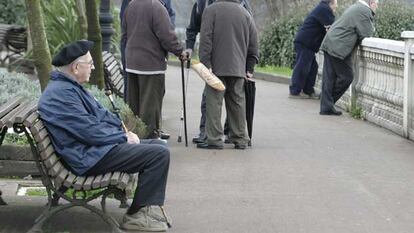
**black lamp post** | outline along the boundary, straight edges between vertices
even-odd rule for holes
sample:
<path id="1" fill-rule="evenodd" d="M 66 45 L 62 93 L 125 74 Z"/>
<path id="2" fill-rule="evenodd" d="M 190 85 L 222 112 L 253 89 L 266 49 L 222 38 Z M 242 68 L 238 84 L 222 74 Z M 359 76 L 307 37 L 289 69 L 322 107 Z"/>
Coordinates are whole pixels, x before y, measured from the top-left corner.
<path id="1" fill-rule="evenodd" d="M 100 9 L 99 20 L 101 29 L 102 41 L 102 50 L 104 51 L 108 51 L 109 53 L 111 42 L 111 37 L 113 33 L 114 35 L 114 30 L 112 27 L 113 17 L 110 10 L 110 0 L 101 0 Z"/>

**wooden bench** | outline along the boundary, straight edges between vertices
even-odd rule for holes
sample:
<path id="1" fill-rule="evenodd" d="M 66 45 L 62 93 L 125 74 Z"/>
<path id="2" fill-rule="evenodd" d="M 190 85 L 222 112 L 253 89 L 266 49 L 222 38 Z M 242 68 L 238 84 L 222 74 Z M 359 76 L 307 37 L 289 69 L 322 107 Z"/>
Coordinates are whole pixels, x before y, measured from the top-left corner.
<path id="1" fill-rule="evenodd" d="M 116 58 L 112 53 L 105 51 L 102 54 L 103 61 L 104 65 L 104 73 L 105 83 L 109 86 L 107 86 L 111 91 L 113 93 L 122 98 L 124 97 L 124 88 L 123 71 L 122 64 Z"/>
<path id="2" fill-rule="evenodd" d="M 121 207 L 127 207 L 126 201 L 135 189 L 137 179 L 137 175 L 118 172 L 108 173 L 96 176 L 77 176 L 71 170 L 67 168 L 64 162 L 57 154 L 54 149 L 47 131 L 37 111 L 37 103 L 25 102 L 20 98 L 16 98 L 11 100 L 0 107 L 0 146 L 9 127 L 13 128 L 16 133 L 24 133 L 30 143 L 33 157 L 42 178 L 42 182 L 46 189 L 48 196 L 48 203 L 41 215 L 35 221 L 34 225 L 29 232 L 37 232 L 41 231 L 43 224 L 49 217 L 62 210 L 77 206 L 81 206 L 88 209 L 97 214 L 112 227 L 112 232 L 122 232 L 117 221 L 106 213 L 105 200 L 108 195 L 114 195 L 115 198 L 121 201 Z M 101 203 L 101 210 L 89 204 L 89 202 L 102 196 Z M 57 203 L 60 197 L 68 201 L 68 203 L 59 205 Z M 97 190 L 97 192 L 88 196 L 86 192 L 92 190 Z M 68 189 L 73 189 L 73 194 L 69 195 Z M 80 198 L 77 194 L 81 194 Z"/>
<path id="3" fill-rule="evenodd" d="M 6 50 L 6 55 L 3 59 L 2 57 L 1 63 L 3 64 L 7 61 L 6 60 L 15 55 L 20 55 L 24 52 L 27 51 L 27 33 L 26 28 L 22 26 L 5 24 L 0 24 L 0 51 L 2 51 L 4 47 Z"/>

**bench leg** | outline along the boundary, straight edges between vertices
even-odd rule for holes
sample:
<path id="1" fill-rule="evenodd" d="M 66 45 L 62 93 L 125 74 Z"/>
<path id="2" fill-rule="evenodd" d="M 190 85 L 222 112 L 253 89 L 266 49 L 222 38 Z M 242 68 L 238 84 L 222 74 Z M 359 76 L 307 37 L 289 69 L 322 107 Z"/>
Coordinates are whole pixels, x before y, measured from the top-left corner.
<path id="1" fill-rule="evenodd" d="M 7 205 L 7 203 L 3 200 L 1 196 L 2 196 L 2 192 L 0 189 L 0 205 Z"/>

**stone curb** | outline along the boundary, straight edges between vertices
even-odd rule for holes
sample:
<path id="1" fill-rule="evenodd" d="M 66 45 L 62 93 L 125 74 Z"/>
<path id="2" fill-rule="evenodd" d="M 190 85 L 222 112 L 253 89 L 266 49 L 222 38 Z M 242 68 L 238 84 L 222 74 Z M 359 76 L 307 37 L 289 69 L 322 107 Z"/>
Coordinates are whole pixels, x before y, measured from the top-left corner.
<path id="1" fill-rule="evenodd" d="M 255 72 L 254 74 L 254 78 L 261 80 L 278 83 L 285 84 L 290 84 L 290 77 L 281 75 L 269 74 L 270 73 Z M 168 63 L 168 65 L 181 67 L 180 66 L 180 61 L 174 60 L 169 60 Z"/>

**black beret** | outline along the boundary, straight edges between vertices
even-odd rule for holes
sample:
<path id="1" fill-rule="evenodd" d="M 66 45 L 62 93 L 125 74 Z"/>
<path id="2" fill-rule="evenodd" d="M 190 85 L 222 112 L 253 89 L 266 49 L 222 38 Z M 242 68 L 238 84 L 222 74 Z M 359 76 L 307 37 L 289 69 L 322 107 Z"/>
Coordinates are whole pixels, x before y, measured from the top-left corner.
<path id="1" fill-rule="evenodd" d="M 52 65 L 59 67 L 61 66 L 68 65 L 79 57 L 84 55 L 89 51 L 91 50 L 94 44 L 94 42 L 86 40 L 80 40 L 75 42 L 74 42 L 67 45 L 62 48 L 54 57 L 52 61 Z"/>

